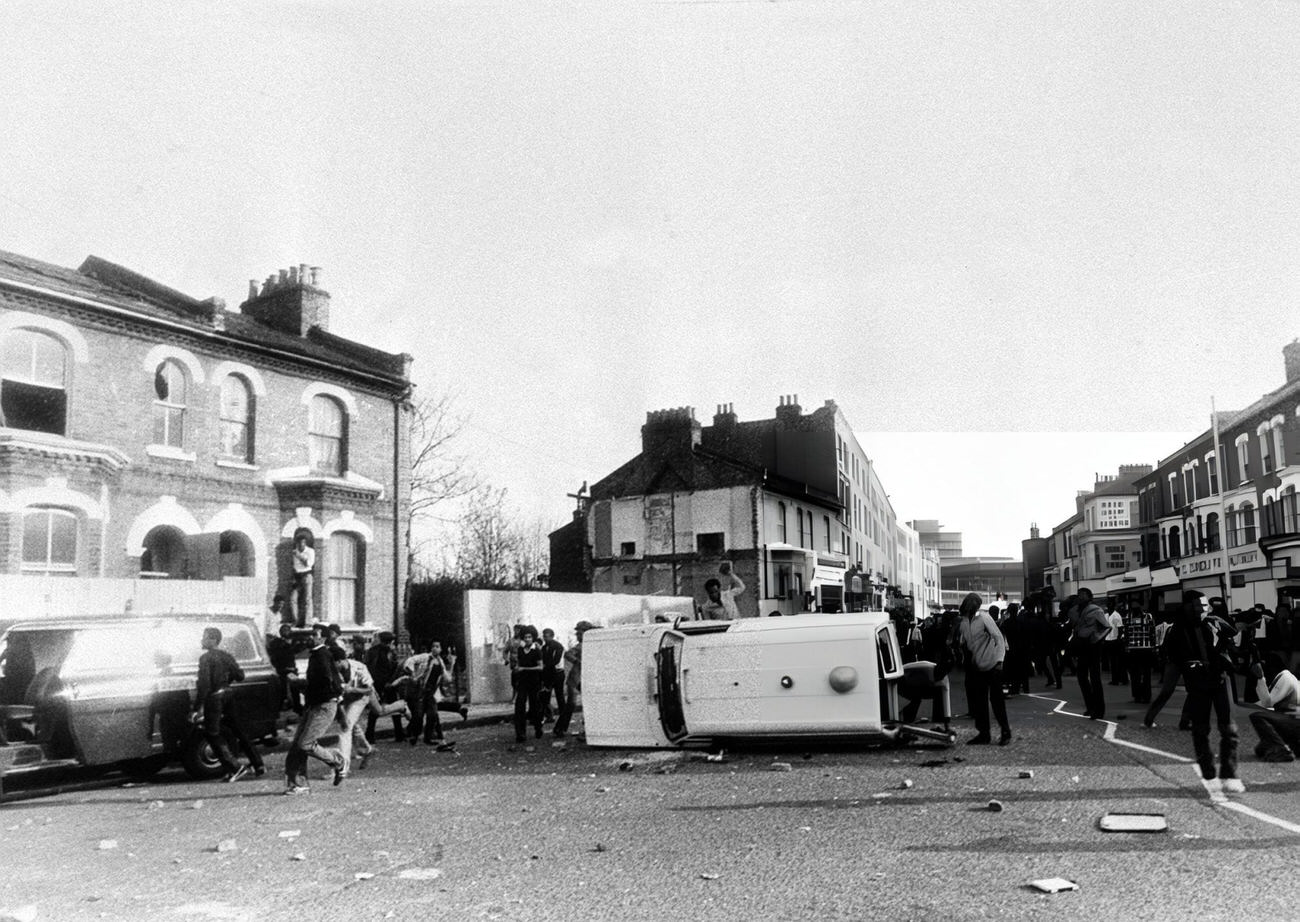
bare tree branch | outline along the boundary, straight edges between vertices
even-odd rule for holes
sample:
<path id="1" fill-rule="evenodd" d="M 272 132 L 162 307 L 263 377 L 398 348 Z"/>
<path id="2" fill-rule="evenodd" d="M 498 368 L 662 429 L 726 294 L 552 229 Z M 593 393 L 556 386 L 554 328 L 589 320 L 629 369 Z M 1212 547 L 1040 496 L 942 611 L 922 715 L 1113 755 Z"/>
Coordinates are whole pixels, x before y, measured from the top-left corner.
<path id="1" fill-rule="evenodd" d="M 411 417 L 411 517 L 430 517 L 437 506 L 447 501 L 467 495 L 478 487 L 478 477 L 468 468 L 465 456 L 454 450 L 456 441 L 464 429 L 465 419 L 454 413 L 452 397 L 448 394 L 423 398 L 415 404 Z"/>

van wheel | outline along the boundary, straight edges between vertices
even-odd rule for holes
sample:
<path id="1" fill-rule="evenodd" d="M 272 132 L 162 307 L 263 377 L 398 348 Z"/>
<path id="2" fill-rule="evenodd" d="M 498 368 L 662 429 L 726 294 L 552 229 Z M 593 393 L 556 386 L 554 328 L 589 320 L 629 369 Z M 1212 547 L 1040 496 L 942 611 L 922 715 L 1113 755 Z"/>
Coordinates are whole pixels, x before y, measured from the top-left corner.
<path id="1" fill-rule="evenodd" d="M 186 740 L 181 752 L 181 762 L 187 774 L 197 780 L 211 780 L 224 775 L 224 770 L 209 742 L 201 731 L 195 729 Z"/>

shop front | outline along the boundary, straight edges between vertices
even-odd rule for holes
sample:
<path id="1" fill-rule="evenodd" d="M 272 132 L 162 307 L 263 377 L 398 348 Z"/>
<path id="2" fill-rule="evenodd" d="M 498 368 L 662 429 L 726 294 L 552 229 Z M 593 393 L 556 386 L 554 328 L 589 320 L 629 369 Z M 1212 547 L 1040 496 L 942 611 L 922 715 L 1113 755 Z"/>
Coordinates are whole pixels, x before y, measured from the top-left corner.
<path id="1" fill-rule="evenodd" d="M 1246 610 L 1261 603 L 1271 610 L 1275 609 L 1278 601 L 1278 592 L 1271 567 L 1264 552 L 1255 544 L 1230 550 L 1228 557 L 1228 589 L 1224 597 L 1229 611 Z"/>

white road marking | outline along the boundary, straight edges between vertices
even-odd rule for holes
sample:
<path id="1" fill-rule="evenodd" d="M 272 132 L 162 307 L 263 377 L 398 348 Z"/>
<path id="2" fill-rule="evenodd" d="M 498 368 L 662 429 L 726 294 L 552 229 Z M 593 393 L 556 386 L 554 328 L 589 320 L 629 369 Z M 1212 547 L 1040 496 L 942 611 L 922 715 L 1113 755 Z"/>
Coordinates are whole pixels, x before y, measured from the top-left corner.
<path id="1" fill-rule="evenodd" d="M 1205 789 L 1210 800 L 1215 806 L 1234 811 L 1295 834 L 1300 834 L 1300 825 L 1263 812 L 1229 799 L 1222 789 L 1220 779 L 1202 779 L 1199 767 L 1193 764 L 1195 776 Z M 1113 744 L 1164 757 L 1184 763 L 1194 763 L 1194 759 L 1120 739 L 1115 736 L 1117 725 L 1114 721 L 1101 720 L 1107 726 L 1102 738 Z M 1066 700 L 1032 693 L 1028 697 L 1057 702 L 1052 713 L 1085 719 L 1084 715 L 1065 710 Z"/>

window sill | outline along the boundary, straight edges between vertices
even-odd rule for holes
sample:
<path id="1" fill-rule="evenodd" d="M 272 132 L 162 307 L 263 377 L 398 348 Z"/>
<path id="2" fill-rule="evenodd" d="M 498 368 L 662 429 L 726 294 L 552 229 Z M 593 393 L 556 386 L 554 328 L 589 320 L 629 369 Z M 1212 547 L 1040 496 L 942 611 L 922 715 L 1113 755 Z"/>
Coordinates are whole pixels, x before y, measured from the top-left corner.
<path id="1" fill-rule="evenodd" d="M 195 453 L 185 451 L 171 446 L 150 444 L 146 446 L 145 451 L 150 457 L 193 463 L 197 460 Z"/>
<path id="2" fill-rule="evenodd" d="M 215 462 L 215 466 L 226 468 L 250 471 L 256 471 L 261 470 L 259 466 L 254 464 L 228 459 L 218 458 Z"/>

